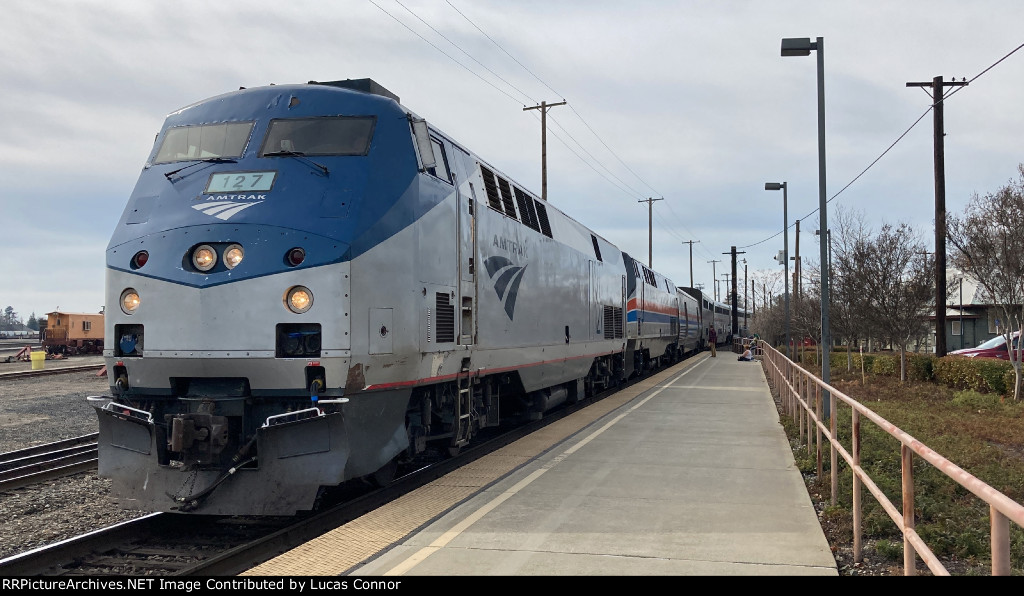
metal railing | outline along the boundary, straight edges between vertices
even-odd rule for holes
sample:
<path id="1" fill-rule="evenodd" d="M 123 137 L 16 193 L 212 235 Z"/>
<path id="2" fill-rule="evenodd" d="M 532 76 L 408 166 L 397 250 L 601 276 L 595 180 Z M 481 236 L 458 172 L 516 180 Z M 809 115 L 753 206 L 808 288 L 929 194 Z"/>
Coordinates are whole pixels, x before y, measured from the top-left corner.
<path id="1" fill-rule="evenodd" d="M 1010 521 L 1024 528 L 1024 507 L 948 460 L 852 398 L 837 390 L 795 363 L 769 345 L 760 342 L 759 350 L 770 382 L 779 392 L 783 413 L 794 418 L 798 426 L 801 444 L 806 438 L 808 454 L 815 449 L 818 478 L 823 474 L 823 438 L 830 445 L 832 505 L 836 505 L 839 477 L 838 456 L 846 461 L 853 476 L 852 507 L 855 562 L 863 561 L 863 520 L 862 489 L 866 488 L 895 523 L 903 535 L 904 575 L 916 575 L 916 564 L 918 555 L 933 574 L 949 576 L 949 572 L 915 530 L 913 459 L 915 454 L 990 506 L 991 575 L 1010 575 Z M 887 497 L 861 466 L 861 419 L 870 421 L 900 443 L 902 500 L 900 509 Z M 851 427 L 851 446 L 848 451 L 837 438 L 837 408 L 839 401 L 852 408 Z M 830 403 L 830 420 L 822 421 L 822 391 L 827 393 Z"/>

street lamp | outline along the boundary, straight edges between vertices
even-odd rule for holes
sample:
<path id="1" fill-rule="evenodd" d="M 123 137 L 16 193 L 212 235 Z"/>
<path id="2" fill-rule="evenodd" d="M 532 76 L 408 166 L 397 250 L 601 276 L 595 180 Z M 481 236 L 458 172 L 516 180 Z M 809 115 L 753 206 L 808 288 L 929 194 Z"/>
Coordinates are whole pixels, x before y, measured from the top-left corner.
<path id="1" fill-rule="evenodd" d="M 788 215 L 787 182 L 778 183 L 768 182 L 765 185 L 765 190 L 782 190 L 784 199 L 784 244 L 783 259 L 785 267 L 785 293 L 784 304 L 785 326 L 786 349 L 787 357 L 792 358 L 792 353 L 790 343 L 790 313 L 788 251 Z"/>
<path id="2" fill-rule="evenodd" d="M 819 189 L 819 229 L 828 231 L 827 218 L 825 140 L 824 92 L 824 45 L 822 37 L 817 37 L 815 42 L 811 42 L 809 38 L 784 38 L 781 42 L 781 56 L 807 56 L 813 49 L 817 54 L 817 78 Z M 822 380 L 826 385 L 830 384 L 830 355 L 831 345 L 829 315 L 829 277 L 827 255 L 828 243 L 820 243 L 821 289 L 822 363 Z M 830 416 L 831 407 L 827 389 L 822 395 L 823 413 L 826 418 Z"/>

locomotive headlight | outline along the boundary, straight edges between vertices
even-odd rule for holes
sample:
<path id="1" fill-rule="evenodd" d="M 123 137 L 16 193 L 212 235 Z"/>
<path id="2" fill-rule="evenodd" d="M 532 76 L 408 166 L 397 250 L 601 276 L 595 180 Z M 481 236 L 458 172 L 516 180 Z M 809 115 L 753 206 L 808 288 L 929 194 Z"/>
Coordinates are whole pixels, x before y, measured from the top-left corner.
<path id="1" fill-rule="evenodd" d="M 140 297 L 136 290 L 132 288 L 128 288 L 123 291 L 120 298 L 120 302 L 121 308 L 124 313 L 129 315 L 133 314 L 140 304 Z"/>
<path id="2" fill-rule="evenodd" d="M 239 244 L 232 244 L 224 251 L 223 258 L 224 265 L 229 269 L 232 269 L 242 261 L 244 256 L 244 250 Z"/>
<path id="3" fill-rule="evenodd" d="M 303 313 L 309 310 L 313 302 L 313 297 L 311 291 L 307 288 L 303 286 L 295 286 L 288 290 L 286 297 L 286 306 L 293 312 L 299 314 Z"/>
<path id="4" fill-rule="evenodd" d="M 213 268 L 216 263 L 217 257 L 215 250 L 210 245 L 200 245 L 192 252 L 192 264 L 200 271 L 208 271 Z"/>

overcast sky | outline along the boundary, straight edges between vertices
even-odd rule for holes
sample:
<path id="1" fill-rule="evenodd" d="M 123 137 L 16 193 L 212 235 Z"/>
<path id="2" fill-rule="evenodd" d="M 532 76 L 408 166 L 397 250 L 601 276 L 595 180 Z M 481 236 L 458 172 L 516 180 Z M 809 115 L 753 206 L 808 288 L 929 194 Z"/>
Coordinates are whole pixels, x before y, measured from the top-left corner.
<path id="1" fill-rule="evenodd" d="M 537 110 L 523 111 L 523 106 L 568 101 L 548 112 L 548 201 L 645 263 L 648 247 L 648 198 L 665 199 L 653 202 L 653 268 L 682 286 L 690 283 L 689 241 L 693 239 L 693 282 L 712 288 L 713 272 L 724 283 L 731 245 L 744 252 L 749 272 L 780 269 L 772 258 L 782 247 L 782 193 L 764 191 L 765 181 L 788 182 L 790 253 L 795 253 L 795 220 L 800 218 L 800 254 L 817 261 L 818 193 L 816 57 L 780 57 L 780 40 L 789 37 L 823 37 L 829 222 L 840 208 L 861 211 L 871 226 L 907 221 L 934 247 L 933 120 L 930 113 L 866 171 L 928 109 L 932 99 L 923 90 L 905 85 L 940 77 L 972 81 L 945 102 L 945 174 L 947 211 L 961 214 L 971 196 L 995 191 L 1016 176 L 1024 151 L 1024 49 L 995 64 L 1024 42 L 1024 3 L 1019 0 L 624 1 L 328 0 L 263 1 L 7 0 L 0 25 L 4 48 L 0 68 L 0 307 L 11 305 L 24 319 L 54 310 L 97 312 L 103 303 L 105 247 L 166 114 L 196 101 L 242 87 L 370 77 L 400 97 L 403 104 L 539 196 L 541 191 L 540 124 Z"/>

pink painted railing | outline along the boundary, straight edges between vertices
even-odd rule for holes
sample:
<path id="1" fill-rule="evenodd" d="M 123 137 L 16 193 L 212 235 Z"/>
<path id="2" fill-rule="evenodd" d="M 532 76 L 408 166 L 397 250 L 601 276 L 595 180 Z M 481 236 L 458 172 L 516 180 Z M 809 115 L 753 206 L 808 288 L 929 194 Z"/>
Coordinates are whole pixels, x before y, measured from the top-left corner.
<path id="1" fill-rule="evenodd" d="M 855 400 L 830 386 L 770 346 L 762 343 L 757 354 L 763 360 L 769 381 L 780 393 L 783 412 L 797 420 L 801 443 L 806 437 L 808 453 L 815 449 L 818 478 L 823 474 L 822 439 L 830 445 L 832 505 L 836 503 L 838 488 L 838 457 L 843 457 L 853 473 L 853 509 L 854 555 L 857 562 L 863 561 L 863 509 L 861 501 L 863 486 L 867 489 L 903 533 L 904 575 L 916 575 L 916 562 L 918 555 L 934 575 L 950 574 L 915 530 L 914 508 L 913 455 L 918 455 L 990 506 L 991 562 L 992 575 L 1010 575 L 1010 521 L 1024 528 L 1024 507 L 959 467 Z M 900 508 L 893 504 L 860 466 L 861 422 L 862 417 L 873 423 L 900 442 L 902 478 L 902 502 Z M 851 431 L 851 449 L 847 449 L 836 440 L 837 406 L 840 401 L 852 408 Z M 822 421 L 822 391 L 827 391 L 830 402 L 830 420 Z"/>

